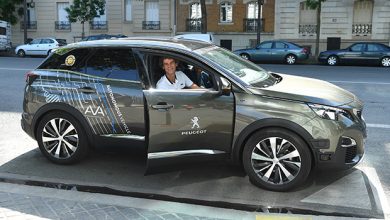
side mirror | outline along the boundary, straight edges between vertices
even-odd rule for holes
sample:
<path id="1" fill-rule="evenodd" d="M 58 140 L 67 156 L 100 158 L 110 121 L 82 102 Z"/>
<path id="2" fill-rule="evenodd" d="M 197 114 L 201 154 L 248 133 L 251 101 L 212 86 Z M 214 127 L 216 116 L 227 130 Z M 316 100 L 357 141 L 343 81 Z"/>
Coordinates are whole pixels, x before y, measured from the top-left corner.
<path id="1" fill-rule="evenodd" d="M 226 79 L 222 77 L 220 77 L 218 78 L 219 94 L 221 95 L 230 96 L 231 90 L 232 90 L 231 85 L 231 83 Z"/>

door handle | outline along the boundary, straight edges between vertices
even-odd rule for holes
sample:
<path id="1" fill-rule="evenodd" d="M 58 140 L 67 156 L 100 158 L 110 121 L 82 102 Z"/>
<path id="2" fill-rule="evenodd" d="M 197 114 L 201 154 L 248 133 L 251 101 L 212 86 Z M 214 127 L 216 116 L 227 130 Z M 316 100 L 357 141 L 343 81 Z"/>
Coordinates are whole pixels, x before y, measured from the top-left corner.
<path id="1" fill-rule="evenodd" d="M 158 110 L 168 110 L 174 107 L 174 105 L 173 104 L 169 104 L 165 102 L 160 102 L 155 105 L 151 105 L 152 108 Z"/>
<path id="2" fill-rule="evenodd" d="M 83 88 L 78 88 L 78 92 L 79 90 L 80 92 L 88 94 L 94 93 L 97 91 L 93 88 L 89 87 L 81 87 Z"/>

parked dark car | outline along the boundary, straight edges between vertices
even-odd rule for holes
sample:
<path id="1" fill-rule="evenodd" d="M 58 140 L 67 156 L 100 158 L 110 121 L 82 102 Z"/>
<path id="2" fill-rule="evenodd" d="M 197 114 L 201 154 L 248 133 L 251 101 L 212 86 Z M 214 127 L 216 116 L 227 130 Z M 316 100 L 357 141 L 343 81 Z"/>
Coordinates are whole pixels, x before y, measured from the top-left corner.
<path id="1" fill-rule="evenodd" d="M 298 61 L 305 60 L 309 58 L 310 52 L 309 48 L 303 47 L 293 43 L 285 41 L 264 41 L 254 48 L 244 49 L 234 51 L 235 54 L 239 55 L 245 59 L 250 60 L 254 62 L 279 62 L 289 64 L 294 64 Z"/>
<path id="2" fill-rule="evenodd" d="M 379 43 L 359 42 L 352 45 L 345 49 L 324 51 L 319 54 L 318 60 L 323 63 L 334 66 L 335 65 L 341 64 L 376 65 L 380 65 L 386 67 L 390 67 L 390 47 Z"/>
<path id="3" fill-rule="evenodd" d="M 120 38 L 124 38 L 128 36 L 121 34 L 114 35 L 110 34 L 100 34 L 98 35 L 93 35 L 83 38 L 82 41 L 100 40 L 103 39 L 109 39 L 116 38 L 114 39 Z"/>
<path id="4" fill-rule="evenodd" d="M 243 166 L 250 179 L 255 185 L 271 190 L 284 191 L 301 185 L 315 168 L 328 169 L 347 169 L 357 165 L 364 155 L 364 140 L 366 136 L 366 125 L 362 116 L 363 104 L 354 94 L 325 81 L 265 71 L 257 65 L 241 58 L 227 50 L 206 42 L 171 38 L 126 38 L 126 39 L 91 41 L 71 44 L 56 50 L 36 69 L 27 73 L 23 100 L 22 127 L 32 138 L 36 139 L 42 154 L 54 163 L 63 164 L 75 163 L 87 155 L 90 146 L 105 144 L 109 146 L 120 144 L 129 147 L 143 146 L 147 154 L 147 170 L 151 171 L 178 160 L 189 160 L 201 157 L 216 159 L 227 159 L 236 164 Z M 194 70 L 203 75 L 192 81 L 198 85 L 207 81 L 202 89 L 165 90 L 157 87 L 157 82 L 164 77 L 161 60 L 166 57 L 173 59 L 184 76 Z"/>

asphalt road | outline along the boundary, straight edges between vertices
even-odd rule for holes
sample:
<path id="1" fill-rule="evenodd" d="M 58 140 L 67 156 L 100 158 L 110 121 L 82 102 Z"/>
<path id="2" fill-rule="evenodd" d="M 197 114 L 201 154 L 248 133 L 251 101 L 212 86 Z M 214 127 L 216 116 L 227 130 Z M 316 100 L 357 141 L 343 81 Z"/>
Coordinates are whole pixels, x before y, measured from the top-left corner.
<path id="1" fill-rule="evenodd" d="M 144 176 L 145 162 L 145 155 L 138 151 L 130 149 L 107 149 L 93 152 L 86 160 L 79 164 L 70 166 L 58 166 L 47 161 L 40 153 L 35 142 L 20 129 L 20 115 L 22 111 L 22 104 L 25 73 L 42 62 L 42 58 L 16 58 L 0 57 L 0 133 L 0 179 L 12 178 L 22 180 L 31 180 L 53 182 L 68 184 L 91 185 L 124 191 L 157 195 L 180 199 L 191 199 L 195 201 L 223 202 L 227 204 L 248 205 L 263 207 L 282 207 L 324 213 L 336 213 L 340 215 L 382 217 L 390 212 L 387 201 L 390 197 L 390 174 L 387 170 L 390 166 L 390 138 L 388 134 L 390 130 L 390 68 L 341 66 L 334 67 L 311 65 L 260 65 L 266 70 L 311 77 L 329 81 L 358 95 L 365 103 L 364 116 L 368 125 L 368 138 L 366 142 L 366 154 L 364 160 L 355 168 L 349 171 L 334 173 L 313 173 L 305 185 L 291 192 L 285 193 L 278 193 L 262 190 L 251 185 L 242 170 L 220 162 L 182 165 L 177 169 L 164 173 Z"/>

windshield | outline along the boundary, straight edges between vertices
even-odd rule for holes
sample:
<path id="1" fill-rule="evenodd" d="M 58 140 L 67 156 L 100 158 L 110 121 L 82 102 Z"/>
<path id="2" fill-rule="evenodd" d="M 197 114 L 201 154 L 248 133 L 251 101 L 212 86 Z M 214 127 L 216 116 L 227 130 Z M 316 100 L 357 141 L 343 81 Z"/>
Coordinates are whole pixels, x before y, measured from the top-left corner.
<path id="1" fill-rule="evenodd" d="M 227 50 L 223 49 L 219 47 L 209 47 L 203 48 L 197 50 L 196 52 L 201 55 L 209 59 L 222 67 L 239 78 L 245 83 L 254 87 L 267 87 L 271 85 L 275 84 L 276 80 L 273 76 L 263 69 L 251 62 L 247 61 L 236 55 Z"/>

